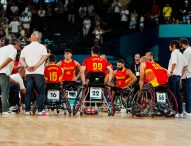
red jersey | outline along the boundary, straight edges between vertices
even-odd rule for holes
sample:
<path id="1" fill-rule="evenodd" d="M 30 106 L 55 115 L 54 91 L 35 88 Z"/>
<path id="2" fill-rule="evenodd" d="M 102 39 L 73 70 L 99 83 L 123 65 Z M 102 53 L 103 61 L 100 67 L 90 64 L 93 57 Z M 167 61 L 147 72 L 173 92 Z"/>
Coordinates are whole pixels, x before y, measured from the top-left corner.
<path id="1" fill-rule="evenodd" d="M 146 66 L 145 71 L 145 82 L 147 83 L 151 83 L 153 87 L 160 86 L 158 85 L 163 85 L 168 83 L 168 75 L 167 70 L 162 67 L 157 63 L 153 62 L 145 62 Z"/>
<path id="2" fill-rule="evenodd" d="M 122 71 L 118 70 L 115 72 L 116 83 L 116 87 L 121 88 L 125 87 L 126 86 L 130 83 L 131 79 L 130 78 L 127 74 L 126 71 L 127 73 L 127 68 L 123 69 Z"/>
<path id="3" fill-rule="evenodd" d="M 105 74 L 104 72 L 105 75 L 109 74 L 109 72 L 106 68 Z M 112 64 L 108 62 L 109 66 L 113 69 L 113 68 Z"/>
<path id="4" fill-rule="evenodd" d="M 18 73 L 18 67 L 19 61 L 14 61 L 14 66 L 11 74 L 14 74 Z"/>
<path id="5" fill-rule="evenodd" d="M 63 81 L 72 81 L 73 77 L 75 77 L 76 68 L 76 64 L 74 60 L 70 61 L 71 62 L 67 62 L 64 60 L 62 61 L 61 62 L 61 67 L 63 68 L 64 72 L 63 77 Z"/>
<path id="6" fill-rule="evenodd" d="M 47 83 L 49 84 L 50 83 L 61 83 L 62 79 L 63 71 L 62 73 L 62 68 L 55 64 L 51 64 L 45 67 L 45 72 L 44 70 L 46 82 Z"/>
<path id="7" fill-rule="evenodd" d="M 87 58 L 83 61 L 82 66 L 86 66 L 86 70 L 87 76 L 89 72 L 101 72 L 105 73 L 107 69 L 107 66 L 111 65 L 104 59 L 100 58 L 97 56 L 94 56 Z"/>

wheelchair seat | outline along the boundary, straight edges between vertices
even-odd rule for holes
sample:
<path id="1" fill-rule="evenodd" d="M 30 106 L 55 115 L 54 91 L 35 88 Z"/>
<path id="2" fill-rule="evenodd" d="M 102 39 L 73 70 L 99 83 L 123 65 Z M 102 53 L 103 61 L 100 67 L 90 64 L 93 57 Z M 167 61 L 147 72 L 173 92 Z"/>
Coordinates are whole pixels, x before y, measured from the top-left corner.
<path id="1" fill-rule="evenodd" d="M 76 81 L 63 81 L 62 83 L 62 87 L 66 90 L 77 90 L 77 85 Z"/>
<path id="2" fill-rule="evenodd" d="M 53 89 L 58 89 L 59 91 L 60 87 L 60 83 L 48 83 L 50 84 L 46 84 L 46 90 Z"/>
<path id="3" fill-rule="evenodd" d="M 167 91 L 168 87 L 168 84 L 163 84 L 165 85 L 162 85 L 155 87 L 154 88 L 155 91 L 159 92 L 163 91 L 161 92 Z"/>
<path id="4" fill-rule="evenodd" d="M 91 87 L 104 87 L 104 73 L 102 72 L 90 72 L 88 75 L 89 83 L 87 84 Z"/>

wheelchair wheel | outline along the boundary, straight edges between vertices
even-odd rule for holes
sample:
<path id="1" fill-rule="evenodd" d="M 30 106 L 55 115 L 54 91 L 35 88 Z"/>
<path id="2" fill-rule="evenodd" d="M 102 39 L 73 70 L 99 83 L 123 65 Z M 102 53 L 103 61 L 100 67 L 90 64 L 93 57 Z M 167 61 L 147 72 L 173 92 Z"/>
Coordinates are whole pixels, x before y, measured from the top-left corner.
<path id="1" fill-rule="evenodd" d="M 118 95 L 114 95 L 114 102 L 116 111 L 120 111 L 122 107 L 122 102 L 121 104 L 120 96 Z"/>
<path id="2" fill-rule="evenodd" d="M 106 104 L 110 105 L 107 107 L 109 108 L 108 111 L 108 116 L 114 116 L 115 112 L 115 107 L 114 100 L 111 94 L 111 92 L 109 88 L 105 88 L 105 92 L 107 93 L 106 97 L 107 95 L 107 101 L 108 103 Z"/>
<path id="3" fill-rule="evenodd" d="M 121 96 L 120 94 L 121 99 L 120 97 L 121 101 L 121 102 L 124 108 L 127 109 L 131 108 L 131 104 L 133 99 L 133 94 L 132 90 L 128 88 L 129 89 L 125 89 L 121 91 Z"/>
<path id="4" fill-rule="evenodd" d="M 167 117 L 171 117 L 175 116 L 176 112 L 177 114 L 178 106 L 177 101 L 175 97 L 172 92 L 168 89 L 167 90 L 167 95 L 166 102 L 164 103 L 159 103 L 157 104 L 158 108 L 159 109 L 161 113 Z"/>
<path id="5" fill-rule="evenodd" d="M 132 102 L 132 114 L 138 116 L 144 116 L 148 114 L 152 108 L 154 104 L 155 99 L 155 95 L 153 91 L 151 90 L 153 89 L 148 88 L 144 88 L 140 90 L 135 94 L 135 95 Z"/>
<path id="6" fill-rule="evenodd" d="M 71 115 L 71 107 L 69 101 L 67 97 L 67 94 L 64 92 L 61 96 L 63 100 L 64 98 L 64 102 L 66 106 L 66 110 L 68 111 L 69 115 Z"/>
<path id="7" fill-rule="evenodd" d="M 80 88 L 78 92 L 75 100 L 73 106 L 73 115 L 76 115 L 78 111 L 79 111 L 83 101 L 85 98 L 87 89 L 85 88 Z"/>

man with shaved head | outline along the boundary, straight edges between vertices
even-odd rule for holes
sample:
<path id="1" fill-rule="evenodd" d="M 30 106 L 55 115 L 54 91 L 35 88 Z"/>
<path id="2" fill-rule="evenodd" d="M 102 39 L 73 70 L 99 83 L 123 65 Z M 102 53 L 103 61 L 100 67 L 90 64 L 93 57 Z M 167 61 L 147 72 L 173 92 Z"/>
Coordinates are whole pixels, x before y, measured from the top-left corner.
<path id="1" fill-rule="evenodd" d="M 158 63 L 152 62 L 151 62 L 149 58 L 145 56 L 142 56 L 140 62 L 141 62 L 140 69 L 140 79 L 139 81 L 140 89 L 142 89 L 145 83 L 146 83 L 152 86 L 152 87 L 156 87 L 160 85 L 163 85 L 168 83 L 168 77 L 167 70 L 159 65 Z"/>
<path id="2" fill-rule="evenodd" d="M 151 62 L 155 62 L 154 59 L 154 54 L 152 52 L 148 52 L 144 55 L 149 58 Z"/>
<path id="3" fill-rule="evenodd" d="M 39 43 L 41 35 L 40 34 L 38 31 L 34 31 L 31 35 L 31 42 L 29 45 L 25 46 L 21 52 L 20 58 L 20 62 L 24 67 L 26 70 L 26 90 L 27 88 L 25 99 L 25 113 L 26 115 L 30 115 L 31 105 L 31 97 L 35 87 L 35 89 L 37 93 L 38 97 L 37 96 L 38 115 L 46 115 L 46 113 L 44 109 L 45 93 L 45 86 L 44 67 L 45 69 L 44 64 L 48 56 L 46 47 L 43 45 Z"/>

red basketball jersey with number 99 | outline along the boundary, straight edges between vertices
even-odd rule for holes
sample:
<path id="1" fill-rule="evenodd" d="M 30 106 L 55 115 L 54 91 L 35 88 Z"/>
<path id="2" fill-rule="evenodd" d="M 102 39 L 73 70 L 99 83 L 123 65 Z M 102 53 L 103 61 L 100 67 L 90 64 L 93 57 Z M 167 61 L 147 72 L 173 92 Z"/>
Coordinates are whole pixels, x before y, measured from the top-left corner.
<path id="1" fill-rule="evenodd" d="M 82 66 L 86 66 L 86 73 L 88 74 L 90 72 L 105 72 L 107 70 L 107 66 L 109 66 L 109 63 L 104 59 L 100 58 L 97 56 L 94 56 L 87 58 L 83 61 Z"/>

